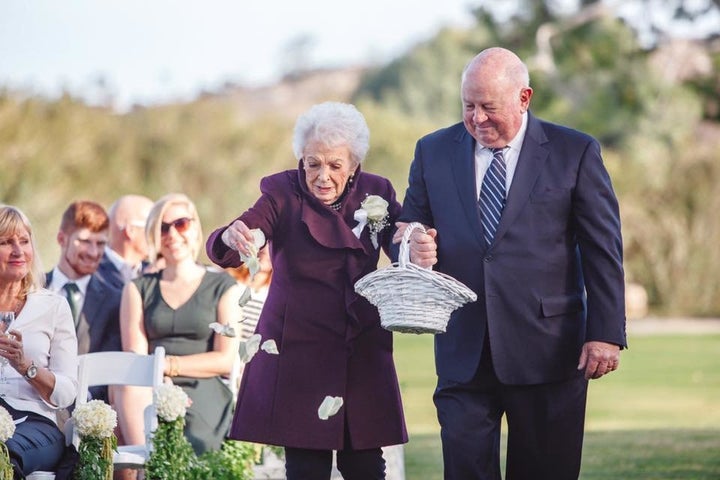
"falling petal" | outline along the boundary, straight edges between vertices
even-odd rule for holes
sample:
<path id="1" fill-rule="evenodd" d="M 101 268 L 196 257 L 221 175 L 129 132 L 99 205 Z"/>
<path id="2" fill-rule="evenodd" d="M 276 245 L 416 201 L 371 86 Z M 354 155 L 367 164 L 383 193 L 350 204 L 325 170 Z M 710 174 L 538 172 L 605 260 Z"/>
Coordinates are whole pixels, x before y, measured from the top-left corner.
<path id="1" fill-rule="evenodd" d="M 343 404 L 343 397 L 338 397 L 326 396 L 318 409 L 318 417 L 322 420 L 327 420 L 331 416 L 335 415 Z"/>
<path id="2" fill-rule="evenodd" d="M 267 340 L 261 345 L 261 349 L 266 352 L 270 354 L 279 354 L 279 352 L 275 340 L 271 339 Z"/>
<path id="3" fill-rule="evenodd" d="M 251 279 L 254 278 L 255 274 L 260 270 L 260 262 L 257 256 L 251 256 L 253 257 L 248 257 L 245 263 L 247 266 Z"/>
<path id="4" fill-rule="evenodd" d="M 245 363 L 248 363 L 252 359 L 259 349 L 260 342 L 262 338 L 260 334 L 255 334 L 250 337 L 244 342 L 240 342 L 239 352 L 241 360 Z"/>
<path id="5" fill-rule="evenodd" d="M 251 298 L 251 290 L 249 287 L 245 287 L 245 289 L 242 294 L 238 302 L 239 306 L 242 307 L 246 305 Z"/>
<path id="6" fill-rule="evenodd" d="M 210 328 L 217 334 L 229 337 L 235 337 L 236 335 L 234 328 L 228 325 L 225 325 L 215 322 L 209 324 L 209 328 Z"/>

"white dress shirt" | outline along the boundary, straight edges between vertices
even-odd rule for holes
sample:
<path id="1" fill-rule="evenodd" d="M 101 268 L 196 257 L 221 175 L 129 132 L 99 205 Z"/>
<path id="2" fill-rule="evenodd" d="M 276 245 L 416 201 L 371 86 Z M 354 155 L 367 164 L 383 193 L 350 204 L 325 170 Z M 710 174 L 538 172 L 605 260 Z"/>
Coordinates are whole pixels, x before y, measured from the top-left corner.
<path id="1" fill-rule="evenodd" d="M 20 373 L 8 365 L 4 368 L 9 383 L 0 385 L 0 392 L 6 394 L 3 398 L 9 405 L 18 410 L 37 413 L 56 423 L 56 410 L 68 407 L 73 403 L 77 394 L 77 377 L 78 363 L 76 334 L 70 309 L 65 297 L 44 288 L 29 294 L 25 305 L 11 326 L 10 330 L 16 330 L 22 333 L 23 352 L 26 359 L 34 362 L 37 367 L 49 369 L 55 375 L 55 385 L 50 397 L 51 404 L 44 401 L 38 392 L 23 376 L 24 372 Z"/>
<path id="2" fill-rule="evenodd" d="M 523 116 L 521 127 L 515 137 L 509 143 L 504 152 L 504 159 L 506 166 L 506 199 L 509 192 L 512 181 L 517 165 L 527 126 L 527 111 Z M 479 198 L 482 182 L 493 158 L 492 149 L 488 148 L 476 143 L 475 156 L 476 188 L 476 198 Z"/>

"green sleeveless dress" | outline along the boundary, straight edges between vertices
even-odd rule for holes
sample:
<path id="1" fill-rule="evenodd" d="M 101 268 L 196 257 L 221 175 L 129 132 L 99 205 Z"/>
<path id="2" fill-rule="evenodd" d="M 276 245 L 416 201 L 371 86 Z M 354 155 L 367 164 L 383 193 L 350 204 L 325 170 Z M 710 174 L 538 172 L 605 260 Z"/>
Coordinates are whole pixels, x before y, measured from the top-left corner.
<path id="1" fill-rule="evenodd" d="M 157 346 L 164 346 L 167 355 L 186 355 L 207 352 L 213 349 L 214 332 L 209 328 L 209 324 L 217 321 L 217 308 L 220 297 L 237 282 L 227 273 L 207 271 L 197 289 L 186 303 L 175 309 L 171 308 L 162 297 L 159 284 L 162 272 L 147 274 L 133 280 L 138 288 L 143 301 L 144 317 L 144 325 L 151 353 Z M 181 386 L 192 400 L 192 405 L 188 408 L 184 433 L 198 455 L 206 451 L 219 449 L 228 432 L 230 422 L 232 418 L 233 400 L 232 393 L 219 376 L 202 379 L 178 376 L 172 379 L 175 384 Z"/>

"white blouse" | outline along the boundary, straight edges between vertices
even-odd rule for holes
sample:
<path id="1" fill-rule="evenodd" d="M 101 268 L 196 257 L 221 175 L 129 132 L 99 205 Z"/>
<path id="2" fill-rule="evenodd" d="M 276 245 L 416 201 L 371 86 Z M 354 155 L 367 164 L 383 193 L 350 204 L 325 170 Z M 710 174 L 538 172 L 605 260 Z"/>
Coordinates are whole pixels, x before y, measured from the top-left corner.
<path id="1" fill-rule="evenodd" d="M 77 379 L 78 363 L 76 332 L 67 299 L 44 288 L 30 293 L 23 309 L 10 326 L 10 330 L 16 330 L 21 332 L 25 359 L 34 361 L 36 367 L 49 369 L 55 376 L 55 385 L 50 397 L 51 404 L 44 401 L 34 387 L 19 373 L 9 365 L 5 366 L 5 374 L 8 380 L 8 384 L 0 384 L 0 392 L 7 403 L 17 410 L 33 412 L 44 416 L 56 422 L 56 410 L 70 406 L 76 398 L 78 385 Z"/>

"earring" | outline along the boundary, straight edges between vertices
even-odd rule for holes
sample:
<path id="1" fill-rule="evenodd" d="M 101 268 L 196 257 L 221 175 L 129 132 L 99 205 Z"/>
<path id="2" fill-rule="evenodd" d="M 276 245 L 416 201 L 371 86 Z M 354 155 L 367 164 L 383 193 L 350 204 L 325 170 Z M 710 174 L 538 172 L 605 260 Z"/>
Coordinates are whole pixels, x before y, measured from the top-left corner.
<path id="1" fill-rule="evenodd" d="M 348 183 L 351 184 L 353 183 L 354 177 L 354 173 L 349 176 L 349 178 Z"/>

